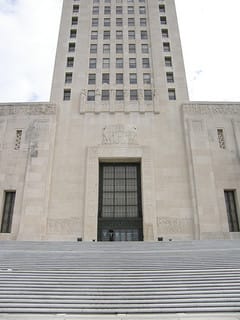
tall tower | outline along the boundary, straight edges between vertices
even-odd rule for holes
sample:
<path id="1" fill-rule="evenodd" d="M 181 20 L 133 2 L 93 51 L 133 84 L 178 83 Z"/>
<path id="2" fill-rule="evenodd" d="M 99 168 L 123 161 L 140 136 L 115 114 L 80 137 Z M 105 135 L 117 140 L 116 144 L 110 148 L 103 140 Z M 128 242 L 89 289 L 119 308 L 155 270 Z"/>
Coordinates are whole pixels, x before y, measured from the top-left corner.
<path id="1" fill-rule="evenodd" d="M 64 0 L 51 97 L 51 102 L 56 103 L 58 107 L 58 119 L 48 221 L 48 239 L 74 239 L 79 236 L 86 240 L 153 240 L 162 235 L 189 238 L 193 236 L 186 162 L 180 113 L 179 108 L 182 102 L 188 101 L 187 88 L 174 0 Z M 178 230 L 166 231 L 162 222 L 167 217 L 174 220 L 177 214 L 176 208 L 181 209 L 181 214 L 187 225 L 183 233 L 177 234 Z"/>
<path id="2" fill-rule="evenodd" d="M 123 111 L 152 111 L 159 112 L 163 105 L 172 105 L 173 100 L 186 101 L 188 96 L 181 47 L 174 1 L 156 0 L 94 0 L 86 1 L 73 0 L 64 1 L 53 83 L 51 101 L 66 105 L 78 106 L 80 112 Z"/>

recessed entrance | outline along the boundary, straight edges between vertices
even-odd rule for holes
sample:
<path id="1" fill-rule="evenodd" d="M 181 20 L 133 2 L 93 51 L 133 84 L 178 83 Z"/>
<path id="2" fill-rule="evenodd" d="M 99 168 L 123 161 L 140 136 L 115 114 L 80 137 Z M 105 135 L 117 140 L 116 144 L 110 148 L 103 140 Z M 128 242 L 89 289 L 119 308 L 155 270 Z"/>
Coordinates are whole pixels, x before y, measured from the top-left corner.
<path id="1" fill-rule="evenodd" d="M 99 173 L 99 201 L 98 224 L 98 241 L 143 241 L 143 236 L 142 209 L 141 202 L 141 179 L 140 164 L 134 163 L 101 163 Z"/>

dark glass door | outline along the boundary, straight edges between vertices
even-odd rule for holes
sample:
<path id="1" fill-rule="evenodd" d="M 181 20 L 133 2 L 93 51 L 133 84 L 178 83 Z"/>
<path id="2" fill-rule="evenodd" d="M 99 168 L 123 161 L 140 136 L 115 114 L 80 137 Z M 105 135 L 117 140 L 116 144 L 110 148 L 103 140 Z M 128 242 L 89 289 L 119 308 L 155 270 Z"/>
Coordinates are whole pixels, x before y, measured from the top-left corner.
<path id="1" fill-rule="evenodd" d="M 125 163 L 100 163 L 99 184 L 99 202 L 98 225 L 98 241 L 142 241 L 143 239 L 142 214 L 141 197 L 141 181 L 140 164 L 132 163 L 127 164 Z"/>

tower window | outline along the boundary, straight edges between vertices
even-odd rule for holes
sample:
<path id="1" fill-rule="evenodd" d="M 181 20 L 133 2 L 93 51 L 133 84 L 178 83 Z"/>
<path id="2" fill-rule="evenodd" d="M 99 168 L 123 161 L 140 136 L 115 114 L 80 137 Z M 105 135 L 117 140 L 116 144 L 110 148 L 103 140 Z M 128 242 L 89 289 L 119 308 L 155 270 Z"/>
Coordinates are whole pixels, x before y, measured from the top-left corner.
<path id="1" fill-rule="evenodd" d="M 163 39 L 164 38 L 168 38 L 169 34 L 168 36 L 168 29 L 162 29 L 161 31 Z"/>
<path id="2" fill-rule="evenodd" d="M 136 73 L 132 73 L 129 75 L 130 83 L 131 84 L 137 84 L 137 74 Z"/>
<path id="3" fill-rule="evenodd" d="M 75 45 L 76 47 L 75 43 L 69 43 L 68 51 L 70 52 L 74 52 L 75 50 Z"/>
<path id="4" fill-rule="evenodd" d="M 147 101 L 151 101 L 152 99 L 152 90 L 144 90 L 144 100 Z"/>
<path id="5" fill-rule="evenodd" d="M 105 40 L 109 40 L 110 38 L 110 32 L 111 31 L 108 30 L 104 31 L 103 38 Z"/>
<path id="6" fill-rule="evenodd" d="M 168 94 L 169 100 L 176 100 L 176 93 L 175 89 L 168 89 Z"/>
<path id="7" fill-rule="evenodd" d="M 237 210 L 235 195 L 236 194 L 235 190 L 224 190 L 224 192 L 226 207 L 228 219 L 229 227 L 229 231 L 232 232 L 240 232 L 238 215 Z"/>
<path id="8" fill-rule="evenodd" d="M 123 34 L 122 30 L 117 30 L 116 33 L 116 39 L 123 39 Z"/>
<path id="9" fill-rule="evenodd" d="M 90 53 L 97 53 L 97 44 L 91 44 L 90 47 Z"/>
<path id="10" fill-rule="evenodd" d="M 75 29 L 71 29 L 70 32 L 70 38 L 76 38 L 77 32 L 77 30 Z"/>
<path id="11" fill-rule="evenodd" d="M 161 13 L 165 13 L 165 5 L 159 5 L 159 12 Z"/>
<path id="12" fill-rule="evenodd" d="M 87 101 L 95 101 L 95 90 L 88 90 Z"/>
<path id="13" fill-rule="evenodd" d="M 65 83 L 72 83 L 72 73 L 70 72 L 68 73 L 66 73 L 65 76 Z"/>
<path id="14" fill-rule="evenodd" d="M 129 68 L 136 68 L 136 58 L 130 58 L 129 61 Z"/>
<path id="15" fill-rule="evenodd" d="M 129 53 L 136 53 L 136 45 L 134 44 L 129 44 Z"/>
<path id="16" fill-rule="evenodd" d="M 63 100 L 68 101 L 71 99 L 71 89 L 64 89 Z"/>
<path id="17" fill-rule="evenodd" d="M 174 81 L 174 76 L 172 72 L 167 72 L 166 74 L 167 82 L 169 83 L 173 83 Z"/>
<path id="18" fill-rule="evenodd" d="M 144 6 L 140 6 L 142 7 L 139 7 L 139 13 L 141 14 L 145 14 L 146 12 L 146 8 Z"/>
<path id="19" fill-rule="evenodd" d="M 110 96 L 109 91 L 110 90 L 102 90 L 102 101 L 108 101 Z"/>
<path id="20" fill-rule="evenodd" d="M 104 26 L 106 27 L 110 26 L 111 23 L 110 18 L 104 18 Z"/>
<path id="21" fill-rule="evenodd" d="M 78 23 L 78 17 L 72 17 L 72 25 L 77 25 Z"/>
<path id="22" fill-rule="evenodd" d="M 172 58 L 170 57 L 165 57 L 165 66 L 168 67 L 172 67 Z"/>
<path id="23" fill-rule="evenodd" d="M 78 13 L 79 11 L 79 5 L 73 5 L 73 13 Z"/>
<path id="24" fill-rule="evenodd" d="M 163 45 L 163 51 L 166 52 L 170 52 L 170 43 L 166 42 L 164 42 Z"/>
<path id="25" fill-rule="evenodd" d="M 89 63 L 89 68 L 92 69 L 96 68 L 96 58 L 90 58 Z"/>
<path id="26" fill-rule="evenodd" d="M 148 39 L 148 36 L 147 31 L 141 31 L 141 38 L 142 40 L 147 39 Z"/>
<path id="27" fill-rule="evenodd" d="M 123 53 L 123 45 L 121 44 L 116 44 L 116 53 Z"/>
<path id="28" fill-rule="evenodd" d="M 123 73 L 117 73 L 116 76 L 116 84 L 123 84 Z"/>
<path id="29" fill-rule="evenodd" d="M 109 84 L 110 80 L 109 73 L 106 73 L 102 74 L 102 84 Z"/>
<path id="30" fill-rule="evenodd" d="M 130 99 L 131 101 L 138 100 L 138 91 L 136 90 L 130 90 Z"/>
<path id="31" fill-rule="evenodd" d="M 105 68 L 109 68 L 110 66 L 110 59 L 108 58 L 103 58 L 103 62 L 102 67 Z"/>
<path id="32" fill-rule="evenodd" d="M 73 67 L 74 63 L 74 58 L 72 57 L 68 57 L 67 60 L 67 67 Z"/>
<path id="33" fill-rule="evenodd" d="M 88 77 L 88 84 L 96 84 L 96 74 L 89 74 Z"/>
<path id="34" fill-rule="evenodd" d="M 117 6 L 116 9 L 116 14 L 122 14 L 122 6 Z"/>
<path id="35" fill-rule="evenodd" d="M 99 22 L 98 18 L 93 18 L 92 21 L 92 27 L 97 27 L 98 25 L 98 20 Z"/>
<path id="36" fill-rule="evenodd" d="M 123 58 L 117 58 L 116 61 L 116 68 L 123 68 Z"/>
<path id="37" fill-rule="evenodd" d="M 145 68 L 149 68 L 150 66 L 149 58 L 143 58 L 142 61 L 142 67 Z"/>
<path id="38" fill-rule="evenodd" d="M 116 21 L 116 25 L 118 26 L 122 26 L 123 24 L 122 18 L 117 18 Z"/>
<path id="39" fill-rule="evenodd" d="M 217 133 L 219 146 L 221 149 L 225 149 L 226 148 L 225 143 L 224 130 L 222 129 L 217 129 Z"/>
<path id="40" fill-rule="evenodd" d="M 134 7 L 132 6 L 128 6 L 128 14 L 134 14 Z"/>
<path id="41" fill-rule="evenodd" d="M 122 90 L 116 90 L 116 100 L 124 100 L 124 91 Z"/>
<path id="42" fill-rule="evenodd" d="M 147 24 L 146 18 L 140 18 L 140 26 L 146 26 Z"/>
<path id="43" fill-rule="evenodd" d="M 110 53 L 110 44 L 104 44 L 103 47 L 103 53 Z"/>
<path id="44" fill-rule="evenodd" d="M 98 6 L 94 6 L 92 12 L 94 14 L 99 14 L 99 7 Z"/>
<path id="45" fill-rule="evenodd" d="M 128 18 L 128 26 L 134 26 L 135 24 L 135 19 L 133 18 Z"/>
<path id="46" fill-rule="evenodd" d="M 134 40 L 135 38 L 135 31 L 134 30 L 130 30 L 129 32 L 128 30 L 128 39 Z"/>
<path id="47" fill-rule="evenodd" d="M 96 31 L 92 31 L 91 34 L 91 38 L 92 40 L 96 40 L 98 37 L 98 32 Z"/>
<path id="48" fill-rule="evenodd" d="M 143 76 L 143 83 L 146 84 L 151 84 L 151 77 L 150 73 L 144 73 Z"/>
<path id="49" fill-rule="evenodd" d="M 166 25 L 167 23 L 167 18 L 165 16 L 161 16 L 163 17 L 160 17 L 160 23 Z"/>
<path id="50" fill-rule="evenodd" d="M 105 6 L 104 9 L 104 14 L 111 14 L 111 7 L 109 6 Z"/>
<path id="51" fill-rule="evenodd" d="M 13 213 L 14 209 L 14 205 L 15 201 L 16 191 L 5 191 L 4 194 L 4 202 L 2 218 L 1 227 L 1 233 L 11 233 L 12 221 Z"/>
<path id="52" fill-rule="evenodd" d="M 142 53 L 149 53 L 149 49 L 148 44 L 143 44 L 141 45 Z"/>

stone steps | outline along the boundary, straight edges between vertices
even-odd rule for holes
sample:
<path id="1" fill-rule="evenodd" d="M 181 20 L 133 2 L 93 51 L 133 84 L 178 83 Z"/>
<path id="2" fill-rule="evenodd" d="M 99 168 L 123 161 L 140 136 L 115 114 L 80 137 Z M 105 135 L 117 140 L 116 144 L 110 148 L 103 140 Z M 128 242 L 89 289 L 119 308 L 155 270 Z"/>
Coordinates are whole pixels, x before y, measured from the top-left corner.
<path id="1" fill-rule="evenodd" d="M 240 241 L 213 241 L 138 243 L 92 243 L 83 242 L 79 243 L 61 242 L 0 242 L 0 313 L 25 314 L 37 313 L 42 314 L 142 314 L 186 313 L 199 312 L 240 312 Z"/>

